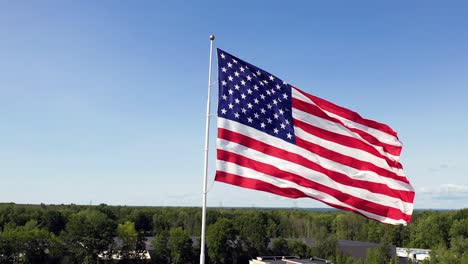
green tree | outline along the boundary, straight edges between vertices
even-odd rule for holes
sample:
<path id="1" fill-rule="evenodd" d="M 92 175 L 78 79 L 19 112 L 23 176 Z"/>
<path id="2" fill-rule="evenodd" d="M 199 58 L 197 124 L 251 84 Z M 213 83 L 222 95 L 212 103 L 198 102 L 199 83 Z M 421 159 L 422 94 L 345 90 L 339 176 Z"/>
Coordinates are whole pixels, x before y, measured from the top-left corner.
<path id="1" fill-rule="evenodd" d="M 3 230 L 0 234 L 0 263 L 12 263 L 19 260 L 19 254 L 24 250 L 19 237 L 18 230 L 15 224 L 10 222 L 4 226 Z"/>
<path id="2" fill-rule="evenodd" d="M 79 261 L 83 261 L 87 259 L 95 260 L 98 254 L 108 250 L 112 247 L 113 241 L 116 231 L 116 227 L 115 223 L 100 211 L 88 209 L 71 215 L 64 234 L 63 236 L 68 248 L 73 256 Z"/>
<path id="3" fill-rule="evenodd" d="M 448 213 L 432 212 L 428 212 L 413 223 L 414 227 L 412 230 L 412 246 L 420 248 L 434 248 L 441 244 L 443 244 L 446 248 L 450 246 L 449 231 L 452 224 L 452 219 Z"/>
<path id="4" fill-rule="evenodd" d="M 237 249 L 237 244 L 236 242 L 238 233 L 236 229 L 234 228 L 231 220 L 224 218 L 219 218 L 217 222 L 209 226 L 207 232 L 207 247 L 208 255 L 210 259 L 213 263 L 233 263 L 235 258 L 235 253 Z"/>
<path id="5" fill-rule="evenodd" d="M 392 263 L 393 259 L 391 252 L 392 248 L 390 244 L 387 242 L 382 242 L 378 247 L 371 249 L 368 250 L 367 257 L 365 263 L 368 264 L 383 264 Z"/>
<path id="6" fill-rule="evenodd" d="M 328 231 L 324 228 L 317 234 L 316 241 L 316 249 L 319 257 L 325 258 L 328 259 L 333 257 L 334 258 L 336 254 L 337 251 L 338 241 L 335 235 L 327 232 Z"/>
<path id="7" fill-rule="evenodd" d="M 46 230 L 39 227 L 36 220 L 31 220 L 23 226 L 16 226 L 13 224 L 7 224 L 4 228 L 3 232 L 0 233 L 0 262 L 5 263 L 21 261 L 28 263 L 35 263 L 44 262 L 48 257 L 47 251 L 53 246 L 51 242 L 51 234 Z"/>
<path id="8" fill-rule="evenodd" d="M 430 258 L 424 261 L 423 263 L 428 264 L 444 264 L 448 263 L 453 264 L 459 264 L 463 263 L 462 260 L 461 256 L 455 254 L 449 249 L 444 246 L 446 245 L 441 244 L 430 251 Z"/>
<path id="9" fill-rule="evenodd" d="M 51 245 L 51 237 L 50 233 L 46 230 L 38 227 L 37 221 L 31 220 L 26 223 L 24 227 L 19 227 L 19 235 L 18 240 L 22 243 L 26 261 L 34 263 L 43 262 L 47 259 L 47 251 Z"/>
<path id="10" fill-rule="evenodd" d="M 272 254 L 278 256 L 287 256 L 291 255 L 288 245 L 288 241 L 285 239 L 281 237 L 278 238 L 274 240 L 273 240 L 271 248 Z"/>
<path id="11" fill-rule="evenodd" d="M 55 210 L 48 210 L 43 214 L 41 222 L 41 226 L 52 232 L 56 235 L 59 235 L 61 231 L 65 229 L 66 223 L 66 219 L 64 215 L 59 211 Z"/>
<path id="12" fill-rule="evenodd" d="M 121 250 L 124 251 L 135 251 L 137 242 L 138 234 L 135 228 L 135 224 L 133 222 L 127 221 L 126 222 L 122 224 L 118 224 L 117 229 L 117 233 L 119 238 L 122 239 L 122 246 Z"/>
<path id="13" fill-rule="evenodd" d="M 169 231 L 165 230 L 163 230 L 153 239 L 152 244 L 154 248 L 154 254 L 153 258 L 155 263 L 163 264 L 167 264 L 170 263 L 170 250 L 168 246 L 169 236 Z"/>
<path id="14" fill-rule="evenodd" d="M 184 264 L 189 263 L 193 260 L 192 251 L 192 241 L 188 234 L 180 227 L 175 228 L 171 228 L 169 232 L 170 236 L 169 242 L 169 246 L 171 257 L 171 264 Z"/>
<path id="15" fill-rule="evenodd" d="M 151 234 L 153 230 L 153 216 L 151 212 L 147 210 L 135 210 L 131 217 L 131 220 L 135 223 L 135 227 L 138 232 L 142 232 L 145 234 Z"/>
<path id="16" fill-rule="evenodd" d="M 153 216 L 153 233 L 156 235 L 164 231 L 168 231 L 170 229 L 170 225 L 168 220 L 162 212 L 158 212 L 160 213 L 155 213 Z"/>
<path id="17" fill-rule="evenodd" d="M 304 242 L 297 240 L 291 240 L 287 241 L 287 246 L 289 251 L 289 255 L 300 256 L 298 257 L 305 258 L 310 257 L 311 250 Z"/>
<path id="18" fill-rule="evenodd" d="M 247 253 L 249 258 L 251 258 L 267 253 L 267 247 L 269 242 L 269 238 L 267 235 L 267 223 L 268 225 L 266 214 L 263 212 L 249 212 L 249 213 L 240 215 L 234 219 L 236 225 L 235 227 L 239 232 L 240 239 L 244 249 Z"/>

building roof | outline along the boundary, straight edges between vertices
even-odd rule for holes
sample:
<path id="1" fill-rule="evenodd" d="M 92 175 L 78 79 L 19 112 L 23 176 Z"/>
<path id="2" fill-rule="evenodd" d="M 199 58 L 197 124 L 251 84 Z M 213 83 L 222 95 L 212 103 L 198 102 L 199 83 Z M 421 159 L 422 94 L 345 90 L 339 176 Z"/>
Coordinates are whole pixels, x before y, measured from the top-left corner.
<path id="1" fill-rule="evenodd" d="M 303 259 L 298 258 L 300 257 L 288 256 L 262 256 L 252 260 L 251 259 L 250 263 L 255 264 L 326 264 L 331 263 L 331 262 L 324 259 L 317 258 Z"/>

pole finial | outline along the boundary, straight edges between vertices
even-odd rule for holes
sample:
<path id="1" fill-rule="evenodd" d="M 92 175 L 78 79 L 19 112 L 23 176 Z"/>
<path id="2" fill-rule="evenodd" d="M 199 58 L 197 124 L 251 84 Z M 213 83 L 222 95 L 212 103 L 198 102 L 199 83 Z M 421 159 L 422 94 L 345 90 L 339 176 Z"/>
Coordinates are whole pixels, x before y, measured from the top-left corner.
<path id="1" fill-rule="evenodd" d="M 209 37 L 212 42 L 215 38 L 216 37 L 212 34 L 211 33 L 210 37 Z"/>

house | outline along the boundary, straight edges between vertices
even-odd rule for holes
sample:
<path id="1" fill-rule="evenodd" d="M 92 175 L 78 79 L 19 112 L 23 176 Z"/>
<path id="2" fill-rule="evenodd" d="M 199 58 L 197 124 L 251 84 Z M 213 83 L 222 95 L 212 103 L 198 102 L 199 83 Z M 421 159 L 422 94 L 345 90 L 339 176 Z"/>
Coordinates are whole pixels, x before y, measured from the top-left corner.
<path id="1" fill-rule="evenodd" d="M 331 264 L 331 261 L 314 257 L 309 259 L 302 259 L 298 257 L 292 256 L 263 256 L 255 258 L 249 261 L 249 264 Z"/>
<path id="2" fill-rule="evenodd" d="M 403 248 L 397 247 L 396 249 L 396 253 L 399 258 L 405 258 L 412 261 L 413 262 L 417 263 L 421 263 L 423 260 L 431 258 L 430 257 L 430 251 L 429 249 L 409 248 Z"/>

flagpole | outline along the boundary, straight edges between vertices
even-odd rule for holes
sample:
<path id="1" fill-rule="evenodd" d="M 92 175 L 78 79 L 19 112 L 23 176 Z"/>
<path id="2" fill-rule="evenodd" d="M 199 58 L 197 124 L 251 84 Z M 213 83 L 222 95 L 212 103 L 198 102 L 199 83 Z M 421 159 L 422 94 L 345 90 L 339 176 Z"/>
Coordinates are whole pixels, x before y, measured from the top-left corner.
<path id="1" fill-rule="evenodd" d="M 212 82 L 211 84 L 212 66 L 212 56 L 213 44 L 215 37 L 214 35 L 210 35 L 210 55 L 209 64 L 208 87 L 208 96 L 207 100 L 206 121 L 205 148 L 204 163 L 204 173 L 202 201 L 203 205 L 202 206 L 202 214 L 201 233 L 200 256 L 200 264 L 205 264 L 205 253 L 206 219 L 206 209 L 207 187 L 208 163 L 209 138 L 210 117 L 211 95 L 211 88 Z"/>

